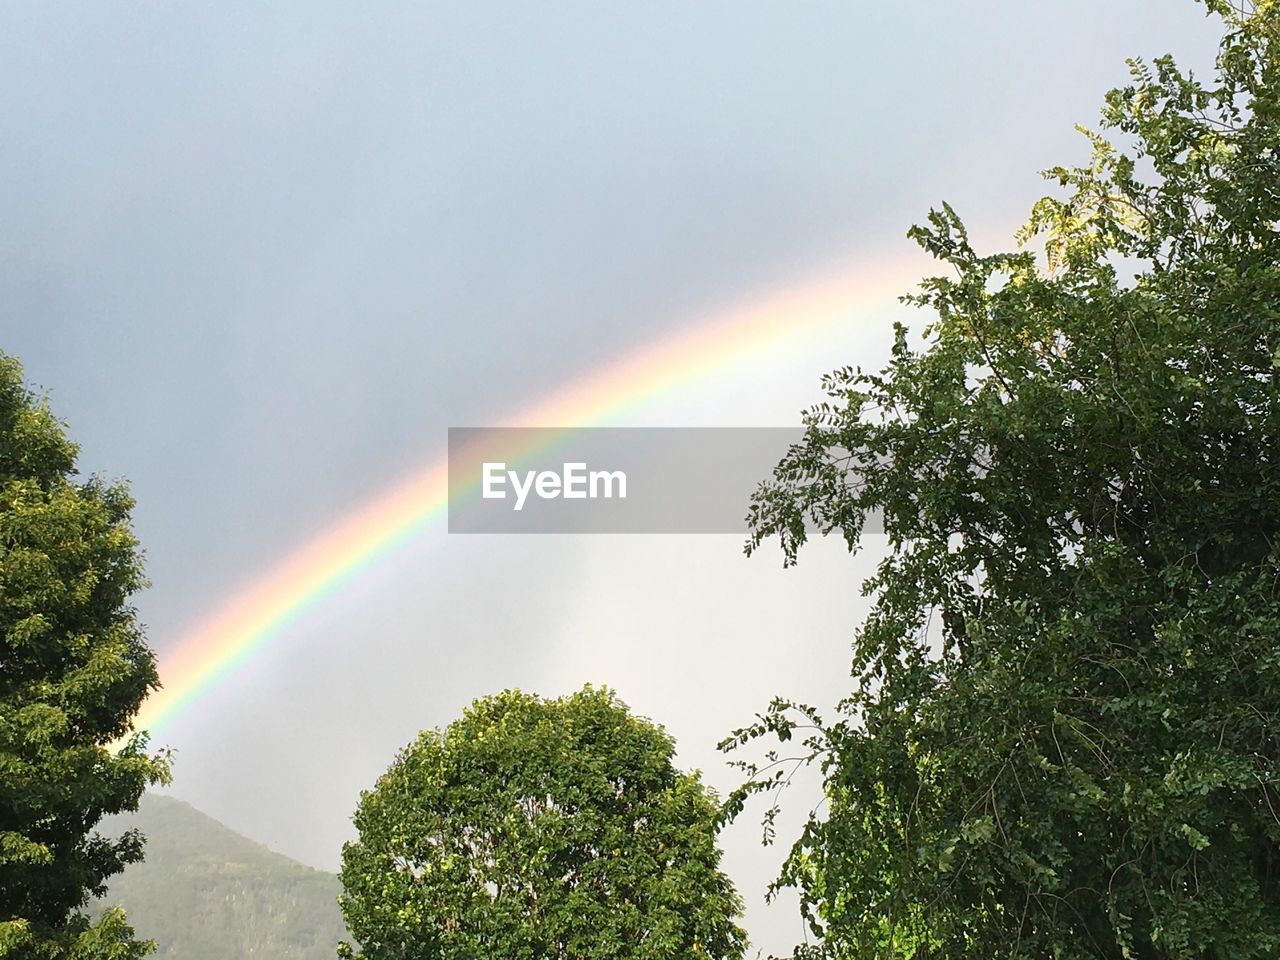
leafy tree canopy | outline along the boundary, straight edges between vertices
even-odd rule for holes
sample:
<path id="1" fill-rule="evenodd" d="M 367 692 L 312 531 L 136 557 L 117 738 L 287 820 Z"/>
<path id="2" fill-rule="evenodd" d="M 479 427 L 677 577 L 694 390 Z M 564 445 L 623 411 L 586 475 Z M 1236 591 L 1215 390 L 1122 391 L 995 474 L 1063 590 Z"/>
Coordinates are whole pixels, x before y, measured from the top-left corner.
<path id="1" fill-rule="evenodd" d="M 118 751 L 112 745 L 129 734 L 131 720 L 148 691 L 157 685 L 153 655 L 146 645 L 128 598 L 143 585 L 140 554 L 128 523 L 132 502 L 123 486 L 75 478 L 76 449 L 46 406 L 24 386 L 20 364 L 0 354 L 0 958 L 134 958 L 149 952 L 148 945 L 136 941 L 121 911 L 110 911 L 92 926 L 80 911 L 124 865 L 142 858 L 142 838 L 134 832 L 111 840 L 92 833 L 102 816 L 134 809 L 145 786 L 167 777 L 166 759 L 145 754 L 145 738 L 132 735 Z"/>
<path id="2" fill-rule="evenodd" d="M 673 741 L 661 728 L 631 714 L 609 691 L 588 688 L 567 698 L 547 700 L 515 691 L 478 700 L 447 729 L 426 731 L 404 751 L 372 791 L 363 794 L 355 817 L 360 839 L 344 848 L 342 906 L 347 924 L 368 960 L 475 960 L 500 957 L 504 960 L 737 958 L 743 956 L 744 935 L 734 922 L 740 900 L 720 870 L 715 837 L 716 804 L 696 774 L 679 773 L 672 764 Z"/>
<path id="3" fill-rule="evenodd" d="M 1131 63 L 1132 81 L 1107 95 L 1099 132 L 1088 165 L 1049 171 L 1063 194 L 1038 203 L 1020 241 L 1044 240 L 1044 249 L 982 256 L 971 247 L 959 217 L 947 206 L 910 234 L 951 269 L 910 298 L 935 315 L 918 350 L 899 327 L 889 367 L 875 374 L 843 368 L 824 380 L 828 398 L 806 414 L 807 433 L 753 500 L 754 547 L 776 534 L 790 563 L 810 528 L 843 535 L 854 550 L 869 514 L 882 514 L 889 552 L 866 587 L 874 606 L 854 641 L 854 688 L 833 719 L 782 701 L 724 745 L 729 749 L 761 736 L 792 741 L 824 770 L 827 799 L 790 850 L 778 884 L 798 887 L 821 954 L 841 958 L 1236 958 L 1280 956 L 1280 182 L 1280 3 L 1240 6 L 1209 0 L 1226 27 L 1212 82 L 1202 82 L 1167 59 Z M 789 771 L 759 763 L 727 807 L 735 815 L 750 792 L 774 788 Z"/>

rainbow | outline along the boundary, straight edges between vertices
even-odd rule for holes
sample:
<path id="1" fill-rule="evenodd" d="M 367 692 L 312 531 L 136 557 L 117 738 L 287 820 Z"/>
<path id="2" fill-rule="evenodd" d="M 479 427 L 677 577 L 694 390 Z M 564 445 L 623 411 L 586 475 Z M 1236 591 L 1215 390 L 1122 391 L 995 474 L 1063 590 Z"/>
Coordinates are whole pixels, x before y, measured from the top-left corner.
<path id="1" fill-rule="evenodd" d="M 377 495 L 271 566 L 248 586 L 227 599 L 162 652 L 159 666 L 163 687 L 146 699 L 133 727 L 156 734 L 242 668 L 251 658 L 303 616 L 361 577 L 420 534 L 444 520 L 448 504 L 447 460 L 442 456 Z M 795 285 L 765 297 L 732 306 L 565 384 L 499 426 L 575 427 L 597 425 L 646 400 L 675 389 L 786 338 L 889 305 L 920 273 L 910 269 L 920 261 L 906 260 L 874 262 Z"/>

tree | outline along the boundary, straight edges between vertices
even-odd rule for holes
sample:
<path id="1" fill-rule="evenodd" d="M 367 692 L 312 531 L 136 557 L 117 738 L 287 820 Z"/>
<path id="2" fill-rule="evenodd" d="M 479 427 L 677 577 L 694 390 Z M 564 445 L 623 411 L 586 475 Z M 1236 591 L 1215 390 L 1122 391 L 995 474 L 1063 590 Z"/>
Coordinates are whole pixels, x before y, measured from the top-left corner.
<path id="1" fill-rule="evenodd" d="M 145 786 L 168 776 L 165 756 L 147 756 L 144 736 L 129 736 L 131 720 L 148 691 L 158 686 L 154 661 L 128 600 L 143 584 L 140 555 L 129 525 L 131 501 L 124 486 L 76 478 L 76 449 L 46 405 L 25 388 L 19 363 L 0 354 L 0 956 L 20 958 L 134 958 L 150 952 L 148 944 L 137 942 L 120 911 L 109 911 L 93 926 L 80 912 L 91 896 L 103 893 L 105 879 L 142 857 L 142 839 L 135 831 L 111 841 L 91 832 L 102 816 L 134 809 Z"/>
<path id="2" fill-rule="evenodd" d="M 1037 203 L 1020 241 L 1044 240 L 1043 250 L 978 256 L 950 206 L 910 234 L 954 272 L 925 282 L 913 301 L 935 314 L 918 349 L 900 326 L 889 366 L 875 374 L 844 368 L 823 381 L 829 399 L 806 413 L 806 434 L 753 499 L 750 551 L 776 535 L 790 563 L 811 529 L 841 536 L 855 550 L 869 515 L 882 515 L 888 552 L 865 588 L 873 607 L 854 639 L 853 689 L 832 718 L 781 700 L 723 745 L 734 750 L 759 737 L 785 740 L 822 769 L 827 795 L 789 851 L 777 885 L 797 887 L 820 954 L 838 958 L 1239 958 L 1280 956 L 1280 187 L 1280 4 L 1270 0 L 1245 7 L 1208 0 L 1226 25 L 1213 81 L 1206 85 L 1165 58 L 1131 62 L 1132 83 L 1107 95 L 1102 121 L 1120 143 L 1093 132 L 1090 164 L 1048 171 L 1064 193 Z M 792 769 L 755 760 L 727 808 L 735 816 L 751 793 L 778 788 Z"/>
<path id="3" fill-rule="evenodd" d="M 446 730 L 427 730 L 401 754 L 373 790 L 363 794 L 355 818 L 360 838 L 343 849 L 341 904 L 347 924 L 369 960 L 481 960 L 546 960 L 737 958 L 743 956 L 744 935 L 734 922 L 740 900 L 718 866 L 720 857 L 715 840 L 717 805 L 696 774 L 679 773 L 672 764 L 674 742 L 661 728 L 631 714 L 609 691 L 587 688 L 571 696 L 550 701 L 516 691 L 478 700 Z"/>

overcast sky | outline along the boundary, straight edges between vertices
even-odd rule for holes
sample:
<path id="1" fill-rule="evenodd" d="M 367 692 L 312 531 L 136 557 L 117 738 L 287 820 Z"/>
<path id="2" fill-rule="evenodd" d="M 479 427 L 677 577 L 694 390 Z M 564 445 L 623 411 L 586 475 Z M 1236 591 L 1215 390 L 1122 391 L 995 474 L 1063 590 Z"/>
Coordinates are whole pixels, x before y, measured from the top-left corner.
<path id="1" fill-rule="evenodd" d="M 1043 188 L 1036 170 L 1087 156 L 1073 123 L 1094 123 L 1104 90 L 1126 79 L 1124 57 L 1172 52 L 1191 65 L 1210 60 L 1215 26 L 1191 0 L 917 0 L 913 3 L 332 3 L 18 2 L 0 4 L 0 349 L 18 356 L 82 445 L 84 468 L 131 481 L 153 588 L 137 602 L 160 654 L 189 625 L 347 509 L 443 451 L 447 426 L 491 424 L 593 367 L 686 326 L 719 307 L 878 258 L 910 256 L 905 230 L 941 200 L 951 201 L 985 242 L 1003 244 Z M 733 782 L 712 744 L 777 692 L 829 703 L 847 686 L 848 642 L 862 607 L 856 586 L 871 560 L 823 543 L 786 573 L 773 552 L 746 561 L 737 537 L 450 537 L 433 530 L 311 615 L 180 718 L 160 739 L 178 749 L 174 793 L 276 850 L 333 869 L 357 799 L 419 728 L 446 723 L 473 697 L 514 685 L 550 695 L 602 682 L 678 736 L 682 759 L 722 786 Z M 832 366 L 883 361 L 892 318 L 923 319 L 890 307 L 848 325 L 794 339 L 628 411 L 628 424 L 792 424 Z M 791 912 L 757 907 L 774 854 L 756 850 L 754 827 L 729 835 L 729 864 L 749 901 L 756 945 L 783 950 L 799 932 Z"/>

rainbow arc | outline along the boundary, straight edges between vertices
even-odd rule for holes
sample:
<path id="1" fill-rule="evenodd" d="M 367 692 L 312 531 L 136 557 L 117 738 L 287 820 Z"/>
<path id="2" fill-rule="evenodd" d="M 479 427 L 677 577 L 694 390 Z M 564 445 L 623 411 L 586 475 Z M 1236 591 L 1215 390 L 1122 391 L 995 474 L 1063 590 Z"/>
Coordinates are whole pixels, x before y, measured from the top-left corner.
<path id="1" fill-rule="evenodd" d="M 221 601 L 160 655 L 162 688 L 147 699 L 134 723 L 155 735 L 229 678 L 302 616 L 317 607 L 430 528 L 444 523 L 448 502 L 447 462 L 443 455 L 362 504 L 266 569 L 244 588 Z M 742 358 L 814 329 L 874 316 L 911 285 L 916 259 L 872 263 L 814 279 L 715 313 L 589 372 L 532 403 L 500 426 L 573 428 L 601 425 L 629 408 L 698 380 Z"/>

